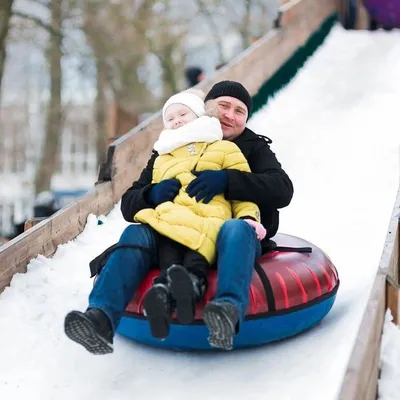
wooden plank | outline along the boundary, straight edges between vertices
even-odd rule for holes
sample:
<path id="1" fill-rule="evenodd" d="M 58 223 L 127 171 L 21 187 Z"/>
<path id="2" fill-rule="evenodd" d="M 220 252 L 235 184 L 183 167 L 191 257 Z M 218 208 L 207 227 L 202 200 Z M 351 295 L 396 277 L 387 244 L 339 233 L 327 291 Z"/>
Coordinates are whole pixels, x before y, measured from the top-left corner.
<path id="1" fill-rule="evenodd" d="M 372 361 L 373 368 L 371 370 L 371 374 L 368 380 L 367 386 L 365 392 L 365 397 L 360 397 L 360 398 L 368 400 L 376 400 L 377 396 L 378 384 L 378 382 L 380 371 L 379 367 L 380 363 L 380 345 L 381 341 L 379 339 L 379 346 Z"/>
<path id="2" fill-rule="evenodd" d="M 391 311 L 395 325 L 399 323 L 400 313 L 400 305 L 399 301 L 400 297 L 400 276 L 399 272 L 400 268 L 400 188 L 397 197 L 397 198 L 389 227 L 389 233 L 393 239 L 392 242 L 385 243 L 385 246 L 394 247 L 388 258 L 387 275 L 387 288 L 386 292 L 387 306 Z"/>
<path id="3" fill-rule="evenodd" d="M 110 143 L 114 140 L 111 139 L 115 136 L 115 133 L 117 129 L 117 104 L 114 102 L 109 105 L 108 109 L 107 128 L 107 134 L 109 143 Z"/>
<path id="4" fill-rule="evenodd" d="M 363 317 L 355 344 L 347 368 L 339 397 L 340 400 L 376 400 L 377 381 L 370 382 L 370 379 L 378 375 L 381 334 L 383 326 L 385 310 L 385 297 L 386 275 L 380 271 L 376 276 L 366 310 Z"/>
<path id="5" fill-rule="evenodd" d="M 400 268 L 400 187 L 399 189 L 388 230 L 389 237 L 387 241 L 386 239 L 384 253 L 387 264 L 386 270 L 387 276 L 387 287 L 386 294 L 387 306 L 391 311 L 395 325 L 399 323 L 400 313 L 400 276 L 399 272 Z"/>
<path id="6" fill-rule="evenodd" d="M 387 307 L 390 309 L 393 317 L 393 321 L 397 326 L 399 322 L 399 292 L 400 286 L 394 282 L 388 275 L 387 277 L 386 300 Z"/>
<path id="7" fill-rule="evenodd" d="M 396 221 L 393 218 L 393 223 L 390 229 L 393 229 L 394 233 L 393 246 L 393 250 L 390 256 L 389 261 L 388 270 L 388 274 L 398 286 L 400 283 L 400 275 L 399 273 L 400 267 L 399 263 L 400 253 L 400 207 L 398 204 L 396 214 L 398 214 L 394 216 L 395 219 L 397 215 L 397 226 L 395 225 Z M 400 192 L 398 196 L 400 198 Z"/>
<path id="8" fill-rule="evenodd" d="M 0 247 L 0 292 L 9 284 L 14 274 L 19 273 L 26 272 L 26 267 L 30 260 L 40 254 L 47 256 L 51 256 L 55 251 L 58 245 L 66 242 L 76 237 L 84 229 L 88 215 L 91 213 L 98 215 L 108 213 L 113 206 L 119 199 L 115 196 L 112 183 L 108 182 L 97 186 L 88 194 L 52 216 L 42 221 L 27 231 Z"/>
<path id="9" fill-rule="evenodd" d="M 399 188 L 389 225 L 379 267 L 368 302 L 344 378 L 339 399 L 344 400 L 375 400 L 377 392 L 379 365 L 381 336 L 384 322 L 384 317 L 387 306 L 392 305 L 394 311 L 398 309 L 398 283 L 389 275 L 395 271 L 398 278 L 398 272 L 400 266 L 399 253 L 399 240 L 398 236 L 400 208 L 400 186 Z M 386 302 L 386 297 L 387 291 L 392 292 L 390 301 Z M 392 287 L 387 286 L 387 282 Z"/>

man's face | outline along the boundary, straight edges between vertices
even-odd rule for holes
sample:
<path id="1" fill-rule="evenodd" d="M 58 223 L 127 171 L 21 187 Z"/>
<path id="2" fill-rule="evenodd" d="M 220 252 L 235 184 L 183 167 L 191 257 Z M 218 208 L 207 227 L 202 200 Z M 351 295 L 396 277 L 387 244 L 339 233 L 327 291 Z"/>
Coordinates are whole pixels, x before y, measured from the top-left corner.
<path id="1" fill-rule="evenodd" d="M 236 98 L 228 96 L 222 96 L 215 99 L 218 107 L 219 117 L 220 121 L 224 139 L 232 141 L 242 134 L 245 128 L 248 112 L 246 105 L 243 102 Z"/>

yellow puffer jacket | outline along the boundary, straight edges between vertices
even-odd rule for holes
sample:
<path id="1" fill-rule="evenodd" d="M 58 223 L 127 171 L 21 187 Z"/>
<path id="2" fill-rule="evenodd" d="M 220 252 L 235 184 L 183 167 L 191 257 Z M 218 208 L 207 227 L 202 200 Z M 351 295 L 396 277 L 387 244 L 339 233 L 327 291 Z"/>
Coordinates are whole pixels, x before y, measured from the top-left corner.
<path id="1" fill-rule="evenodd" d="M 159 155 L 154 163 L 153 176 L 153 184 L 166 179 L 175 178 L 180 180 L 182 187 L 173 202 L 166 202 L 161 204 L 154 209 L 143 209 L 134 216 L 135 221 L 148 224 L 161 234 L 198 252 L 206 258 L 210 264 L 215 261 L 216 251 L 216 241 L 218 233 L 223 223 L 228 219 L 249 216 L 260 222 L 260 213 L 258 207 L 252 202 L 227 201 L 222 194 L 216 196 L 207 204 L 197 201 L 186 194 L 186 188 L 195 177 L 190 171 L 234 169 L 250 172 L 249 165 L 237 145 L 228 141 L 220 140 L 212 143 L 202 142 L 188 143 L 166 154 Z M 174 133 L 193 124 L 193 122 L 172 132 Z M 171 134 L 168 138 L 170 142 L 173 138 Z M 220 130 L 219 120 L 217 126 Z"/>

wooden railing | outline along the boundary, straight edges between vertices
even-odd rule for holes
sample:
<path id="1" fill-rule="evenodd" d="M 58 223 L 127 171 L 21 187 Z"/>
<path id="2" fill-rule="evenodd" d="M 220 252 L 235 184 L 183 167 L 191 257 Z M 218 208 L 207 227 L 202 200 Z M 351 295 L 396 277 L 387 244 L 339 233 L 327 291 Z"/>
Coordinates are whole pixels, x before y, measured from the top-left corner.
<path id="1" fill-rule="evenodd" d="M 384 321 L 385 311 L 389 307 L 397 323 L 399 316 L 399 292 L 400 284 L 399 280 L 400 258 L 400 188 L 399 188 L 388 230 L 378 270 L 361 324 L 344 379 L 340 396 L 340 400 L 375 400 L 377 395 L 381 338 Z"/>

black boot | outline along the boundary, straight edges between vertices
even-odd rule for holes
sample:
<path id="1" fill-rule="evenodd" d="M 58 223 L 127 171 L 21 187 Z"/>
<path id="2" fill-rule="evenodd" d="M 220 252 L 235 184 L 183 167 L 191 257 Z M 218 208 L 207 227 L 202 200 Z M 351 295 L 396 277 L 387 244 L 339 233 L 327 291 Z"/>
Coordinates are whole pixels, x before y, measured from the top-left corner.
<path id="1" fill-rule="evenodd" d="M 113 352 L 113 332 L 110 321 L 106 314 L 101 310 L 96 308 L 92 308 L 83 313 L 78 311 L 72 311 L 65 316 L 64 327 L 65 333 L 70 339 L 83 346 L 90 352 L 97 355 L 108 354 Z"/>
<path id="2" fill-rule="evenodd" d="M 210 302 L 205 307 L 203 315 L 203 320 L 209 329 L 210 335 L 208 339 L 210 346 L 226 350 L 232 350 L 233 346 L 233 340 L 236 333 L 236 327 L 238 323 L 238 312 L 236 306 L 228 302 Z"/>
<path id="3" fill-rule="evenodd" d="M 178 321 L 183 324 L 189 324 L 193 322 L 195 317 L 195 309 L 197 303 L 205 293 L 206 286 L 203 280 L 187 271 L 183 266 L 174 264 L 167 271 L 168 282 L 171 294 L 176 303 L 176 312 Z"/>
<path id="4" fill-rule="evenodd" d="M 172 312 L 171 297 L 168 286 L 162 283 L 157 283 L 146 293 L 144 300 L 144 313 L 149 322 L 151 331 L 153 336 L 160 339 L 164 339 L 169 335 L 170 320 Z"/>

